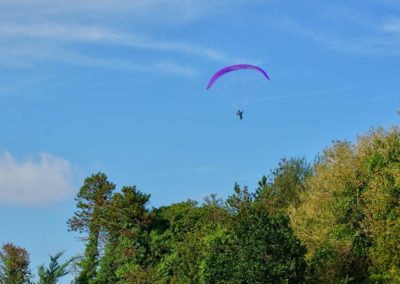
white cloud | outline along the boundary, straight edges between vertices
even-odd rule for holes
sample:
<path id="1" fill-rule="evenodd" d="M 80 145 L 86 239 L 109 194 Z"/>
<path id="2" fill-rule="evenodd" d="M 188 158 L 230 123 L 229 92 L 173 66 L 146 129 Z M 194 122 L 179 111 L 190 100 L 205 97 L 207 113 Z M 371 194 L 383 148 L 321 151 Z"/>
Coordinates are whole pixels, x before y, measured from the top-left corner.
<path id="1" fill-rule="evenodd" d="M 117 0 L 113 1 L 103 0 L 88 0 L 84 1 L 74 0 L 0 0 L 0 66 L 10 68 L 35 68 L 38 62 L 45 61 L 55 61 L 92 67 L 115 68 L 138 72 L 149 72 L 156 70 L 147 66 L 160 68 L 156 72 L 187 76 L 191 76 L 196 73 L 194 66 L 188 66 L 188 62 L 193 62 L 193 57 L 224 63 L 241 60 L 223 51 L 210 47 L 208 43 L 188 38 L 165 36 L 165 30 L 168 26 L 173 27 L 178 26 L 182 27 L 194 21 L 201 20 L 228 12 L 239 7 L 249 1 L 239 0 L 206 0 L 202 1 L 192 0 L 137 0 L 133 1 Z M 119 58 L 115 48 L 121 48 L 124 58 Z M 99 49 L 87 49 L 88 45 L 98 46 Z M 147 58 L 151 58 L 148 63 L 143 61 Z M 181 57 L 192 57 L 184 59 Z M 182 64 L 183 60 L 187 63 Z"/>
<path id="2" fill-rule="evenodd" d="M 100 28 L 87 26 L 70 26 L 55 24 L 34 24 L 29 25 L 27 24 L 23 25 L 14 23 L 10 24 L 3 23 L 0 27 L 0 35 L 7 36 L 17 36 L 36 38 L 44 38 L 56 40 L 64 40 L 87 41 L 108 41 L 124 39 L 124 36 Z"/>
<path id="3" fill-rule="evenodd" d="M 200 1 L 196 0 L 137 0 L 133 1 L 119 0 L 88 0 L 84 1 L 76 0 L 37 0 L 33 1 L 29 0 L 0 0 L 0 9 L 9 13 L 2 13 L 5 17 L 10 16 L 23 16 L 25 20 L 44 16 L 49 17 L 55 16 L 64 18 L 85 15 L 86 19 L 98 19 L 120 14 L 130 15 L 131 19 L 136 19 L 142 22 L 145 21 L 151 24 L 159 23 L 166 24 L 171 24 L 184 21 L 191 21 L 208 14 L 220 14 L 235 8 L 243 3 L 252 2 L 249 0 L 204 0 Z"/>
<path id="4" fill-rule="evenodd" d="M 31 25 L 11 24 L 4 23 L 0 25 L 0 36 L 9 37 L 31 39 L 43 39 L 55 41 L 69 41 L 93 43 L 101 43 L 113 45 L 125 46 L 142 49 L 146 49 L 162 51 L 169 51 L 204 57 L 213 60 L 224 61 L 229 59 L 220 51 L 199 45 L 195 45 L 187 42 L 177 41 L 154 40 L 140 35 L 116 32 L 112 30 L 95 26 L 75 25 L 63 25 L 51 23 Z"/>
<path id="5" fill-rule="evenodd" d="M 2 23 L 0 27 L 0 42 L 3 38 L 0 48 L 0 66 L 15 68 L 34 68 L 36 63 L 43 61 L 52 61 L 83 66 L 118 69 L 135 72 L 148 73 L 154 72 L 189 77 L 195 75 L 198 70 L 186 63 L 191 61 L 179 59 L 181 55 L 196 57 L 218 62 L 237 62 L 246 60 L 228 55 L 221 51 L 185 41 L 181 41 L 154 39 L 141 35 L 118 32 L 111 29 L 90 25 L 70 25 L 49 23 L 43 24 L 27 25 L 12 23 Z M 119 58 L 117 53 L 110 55 L 83 52 L 79 47 L 78 44 L 99 45 L 108 48 L 131 48 L 136 51 L 127 57 Z M 147 61 L 141 58 L 140 54 L 148 54 L 149 51 L 154 53 L 153 58 Z"/>
<path id="6" fill-rule="evenodd" d="M 72 184 L 72 168 L 70 163 L 65 159 L 46 153 L 41 153 L 36 159 L 31 158 L 21 161 L 18 160 L 9 153 L 6 152 L 0 155 L 0 203 L 28 205 L 33 205 L 46 204 L 60 201 L 71 196 L 74 188 Z"/>
<path id="7" fill-rule="evenodd" d="M 149 73 L 153 73 L 158 72 L 166 74 L 188 77 L 195 75 L 198 72 L 190 66 L 181 64 L 172 60 L 164 59 L 154 60 L 146 62 L 142 60 L 124 60 L 124 58 L 108 57 L 101 57 L 79 53 L 78 51 L 69 50 L 56 46 L 49 46 L 41 44 L 28 44 L 13 48 L 10 46 L 0 46 L 0 66 L 4 66 L 10 68 L 33 68 L 36 62 L 45 61 L 51 61 L 62 62 L 68 64 L 79 65 L 89 67 L 124 70 L 132 72 Z M 11 91 L 16 89 L 20 89 L 24 82 L 20 81 L 16 85 L 0 88 L 0 96 L 3 92 Z"/>

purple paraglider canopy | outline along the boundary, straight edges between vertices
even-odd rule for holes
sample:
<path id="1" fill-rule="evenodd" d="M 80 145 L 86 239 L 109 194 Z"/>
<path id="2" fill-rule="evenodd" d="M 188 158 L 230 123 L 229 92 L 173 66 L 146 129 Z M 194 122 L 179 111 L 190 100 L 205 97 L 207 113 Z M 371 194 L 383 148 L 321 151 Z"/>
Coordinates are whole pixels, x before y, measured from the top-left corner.
<path id="1" fill-rule="evenodd" d="M 249 69 L 258 71 L 264 75 L 269 81 L 270 79 L 268 75 L 264 70 L 257 66 L 249 64 L 235 64 L 237 65 L 233 65 L 225 67 L 221 69 L 214 74 L 209 81 L 206 89 L 209 89 L 214 84 L 217 79 L 227 73 L 238 70 L 245 69 Z"/>

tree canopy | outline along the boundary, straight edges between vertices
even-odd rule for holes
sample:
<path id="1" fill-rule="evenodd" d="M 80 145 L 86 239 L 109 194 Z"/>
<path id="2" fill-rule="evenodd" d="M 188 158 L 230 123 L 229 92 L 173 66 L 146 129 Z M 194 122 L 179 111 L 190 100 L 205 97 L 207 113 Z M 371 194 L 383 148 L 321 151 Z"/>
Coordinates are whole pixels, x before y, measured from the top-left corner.
<path id="1" fill-rule="evenodd" d="M 188 200 L 158 207 L 149 207 L 150 195 L 140 191 L 136 186 L 123 186 L 119 189 L 102 173 L 96 173 L 86 179 L 76 197 L 76 210 L 67 223 L 69 230 L 79 233 L 85 244 L 83 252 L 75 258 L 59 263 L 61 253 L 51 256 L 48 268 L 43 265 L 38 267 L 39 283 L 57 283 L 58 279 L 70 272 L 69 266 L 76 263 L 75 283 L 355 283 L 400 283 L 400 131 L 396 128 L 385 130 L 379 127 L 358 138 L 355 142 L 335 141 L 310 163 L 304 158 L 284 158 L 269 174 L 262 176 L 255 191 L 235 183 L 232 194 L 224 200 L 213 194 L 204 198 L 203 202 Z M 8 242 L 0 252 L 0 284 L 32 283 L 32 274 L 29 268 L 29 255 L 27 251 Z"/>

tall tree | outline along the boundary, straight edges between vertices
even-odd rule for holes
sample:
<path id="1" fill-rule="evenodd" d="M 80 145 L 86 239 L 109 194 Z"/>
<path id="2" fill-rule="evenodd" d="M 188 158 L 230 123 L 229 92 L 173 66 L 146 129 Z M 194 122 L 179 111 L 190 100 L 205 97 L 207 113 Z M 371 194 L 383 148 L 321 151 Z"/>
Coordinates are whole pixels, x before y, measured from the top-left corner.
<path id="1" fill-rule="evenodd" d="M 101 234 L 104 232 L 104 222 L 107 205 L 115 188 L 115 185 L 107 180 L 107 176 L 103 173 L 97 173 L 85 179 L 84 183 L 75 199 L 77 203 L 77 209 L 73 217 L 69 219 L 67 223 L 70 230 L 87 234 L 85 238 L 87 242 L 84 255 L 79 264 L 81 270 L 76 280 L 76 282 L 80 284 L 92 283 L 96 277 L 97 270 L 99 259 L 99 243 Z"/>
<path id="2" fill-rule="evenodd" d="M 134 186 L 126 186 L 122 188 L 121 193 L 115 193 L 108 204 L 105 217 L 105 226 L 107 237 L 107 243 L 105 247 L 105 251 L 100 263 L 100 268 L 98 278 L 99 283 L 115 283 L 118 281 L 125 283 L 126 278 L 133 270 L 139 273 L 146 264 L 147 257 L 149 252 L 149 243 L 148 228 L 151 221 L 152 215 L 146 207 L 151 195 L 142 193 Z"/>
<path id="3" fill-rule="evenodd" d="M 123 207 L 122 203 L 123 195 L 120 193 L 114 193 L 106 209 L 105 219 L 106 223 L 105 225 L 106 231 L 106 244 L 104 248 L 104 254 L 101 259 L 99 263 L 99 269 L 96 280 L 99 283 L 117 283 L 118 279 L 116 273 L 118 266 L 118 248 L 122 218 Z"/>
<path id="4" fill-rule="evenodd" d="M 23 248 L 16 246 L 11 243 L 7 243 L 2 246 L 2 250 L 0 252 L 0 284 L 21 284 L 30 282 L 31 274 L 29 268 L 29 255 L 27 251 Z"/>

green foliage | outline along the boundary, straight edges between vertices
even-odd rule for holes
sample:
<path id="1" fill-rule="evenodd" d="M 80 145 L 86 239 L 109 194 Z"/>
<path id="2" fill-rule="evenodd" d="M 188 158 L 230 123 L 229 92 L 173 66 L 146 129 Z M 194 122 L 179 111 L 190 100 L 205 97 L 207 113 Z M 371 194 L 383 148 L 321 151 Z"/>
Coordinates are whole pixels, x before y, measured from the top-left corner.
<path id="1" fill-rule="evenodd" d="M 132 265 L 124 274 L 124 279 L 119 282 L 111 282 L 109 283 L 134 284 L 149 284 L 160 283 L 157 278 L 155 272 L 152 267 L 146 267 L 144 268 L 140 266 L 136 265 Z"/>
<path id="2" fill-rule="evenodd" d="M 310 267 L 308 275 L 310 281 L 330 283 L 349 282 L 374 281 L 378 279 L 385 279 L 390 282 L 395 282 L 399 279 L 400 271 L 400 189 L 400 135 L 398 130 L 394 129 L 389 132 L 378 129 L 365 136 L 360 138 L 356 144 L 345 142 L 335 142 L 333 146 L 325 150 L 319 162 L 315 164 L 315 174 L 307 181 L 307 189 L 301 197 L 301 206 L 297 208 L 291 207 L 291 223 L 296 233 L 308 248 L 307 259 Z"/>
<path id="3" fill-rule="evenodd" d="M 54 284 L 58 283 L 58 279 L 68 274 L 69 272 L 67 269 L 68 267 L 74 259 L 73 258 L 67 261 L 62 264 L 59 264 L 58 259 L 62 256 L 63 252 L 60 252 L 53 256 L 50 256 L 50 263 L 48 268 L 47 269 L 42 265 L 38 267 L 39 284 Z"/>
<path id="4" fill-rule="evenodd" d="M 289 159 L 282 159 L 279 163 L 278 167 L 272 171 L 268 177 L 263 176 L 260 182 L 257 191 L 259 201 L 266 205 L 268 209 L 271 213 L 287 213 L 287 209 L 289 206 L 298 207 L 300 204 L 300 196 L 306 189 L 306 181 L 312 174 L 312 167 L 306 162 L 305 158 L 291 158 Z"/>
<path id="5" fill-rule="evenodd" d="M 235 183 L 234 194 L 224 202 L 212 195 L 201 205 L 191 200 L 150 210 L 146 208 L 150 196 L 142 193 L 134 187 L 124 187 L 120 193 L 113 193 L 115 186 L 100 173 L 87 179 L 77 197 L 77 212 L 68 222 L 70 230 L 87 233 L 87 244 L 83 258 L 79 263 L 81 270 L 76 283 L 303 283 L 399 283 L 400 277 L 400 132 L 396 129 L 387 132 L 378 128 L 354 143 L 337 141 L 320 155 L 311 168 L 304 158 L 283 159 L 268 177 L 264 176 L 254 194 Z"/>
<path id="6" fill-rule="evenodd" d="M 204 203 L 200 207 L 198 203 L 191 200 L 159 208 L 154 210 L 155 217 L 151 226 L 151 230 L 150 234 L 151 240 L 150 248 L 151 254 L 150 262 L 152 263 L 160 283 L 199 283 L 200 279 L 200 265 L 203 256 L 204 244 L 203 238 L 215 230 L 218 224 L 227 222 L 229 214 L 223 206 L 222 201 L 217 199 L 215 195 L 212 195 L 206 198 Z"/>
<path id="7" fill-rule="evenodd" d="M 106 245 L 104 250 L 104 254 L 101 259 L 99 265 L 99 270 L 96 276 L 96 283 L 117 283 L 119 279 L 116 274 L 118 267 L 118 257 L 119 255 L 117 250 L 118 244 L 118 238 L 113 238 L 109 237 Z"/>
<path id="8" fill-rule="evenodd" d="M 294 235 L 289 226 L 288 219 L 282 215 L 270 216 L 265 208 L 255 203 L 253 198 L 246 188 L 240 190 L 239 186 L 235 184 L 235 194 L 226 200 L 234 215 L 233 222 L 229 228 L 218 230 L 204 239 L 206 246 L 201 266 L 202 272 L 202 282 L 207 283 L 301 283 L 304 277 L 305 263 L 304 259 L 305 249 Z"/>
<path id="9" fill-rule="evenodd" d="M 79 264 L 81 270 L 76 280 L 77 284 L 95 283 L 93 281 L 96 276 L 97 268 L 99 260 L 98 259 L 99 255 L 98 244 L 98 233 L 94 232 L 89 235 L 88 245 L 86 245 L 84 257 Z"/>
<path id="10" fill-rule="evenodd" d="M 30 283 L 31 274 L 29 268 L 29 254 L 24 248 L 18 247 L 11 243 L 7 243 L 2 246 L 2 250 L 0 252 L 0 284 L 15 284 Z"/>
<path id="11" fill-rule="evenodd" d="M 197 202 L 189 201 L 171 205 L 161 208 L 155 212 L 157 221 L 152 228 L 151 237 L 151 246 L 153 254 L 153 258 L 156 263 L 156 270 L 162 282 L 185 283 L 194 283 L 198 282 L 198 269 L 200 260 L 201 244 L 200 240 L 202 234 L 201 229 L 204 222 L 204 217 L 203 210 L 197 206 Z"/>
<path id="12" fill-rule="evenodd" d="M 146 208 L 150 196 L 139 191 L 133 186 L 122 188 L 121 193 L 115 193 L 112 198 L 107 204 L 104 217 L 104 225 L 107 237 L 107 241 L 103 257 L 101 259 L 97 282 L 104 283 L 116 283 L 124 280 L 127 275 L 134 269 L 141 271 L 138 267 L 145 264 L 149 250 L 149 244 L 148 227 L 151 222 L 152 216 Z"/>
<path id="13" fill-rule="evenodd" d="M 232 277 L 234 276 L 235 266 L 235 256 L 236 243 L 231 233 L 226 229 L 218 229 L 213 233 L 205 237 L 204 240 L 205 248 L 203 257 L 200 268 L 201 272 L 201 279 L 203 283 L 232 283 Z"/>
<path id="14" fill-rule="evenodd" d="M 99 239 L 100 235 L 104 230 L 104 219 L 108 202 L 115 188 L 114 184 L 108 181 L 106 175 L 102 173 L 97 173 L 85 179 L 84 184 L 81 188 L 75 199 L 77 202 L 77 210 L 72 218 L 68 220 L 69 230 L 81 232 L 85 232 L 88 234 L 86 247 L 83 259 L 79 264 L 81 271 L 76 280 L 78 284 L 92 283 L 96 276 L 99 259 Z"/>
<path id="15" fill-rule="evenodd" d="M 310 278 L 316 281 L 334 283 L 349 279 L 356 281 L 366 280 L 368 268 L 368 260 L 367 255 L 369 240 L 361 228 L 363 202 L 360 196 L 364 189 L 365 171 L 358 167 L 360 162 L 355 147 L 347 142 L 336 142 L 333 147 L 326 150 L 319 163 L 315 164 L 315 175 L 308 180 L 308 189 L 303 196 L 302 205 L 298 208 L 293 208 L 292 218 L 292 224 L 298 235 L 307 246 L 309 251 L 307 258 L 310 264 Z"/>
<path id="16" fill-rule="evenodd" d="M 374 240 L 369 250 L 369 258 L 371 262 L 370 270 L 373 279 L 385 279 L 385 281 L 395 283 L 400 281 L 400 132 L 396 129 L 386 133 L 381 129 L 372 134 L 370 137 L 366 137 L 361 140 L 360 144 L 364 146 L 366 154 L 365 163 L 368 173 L 368 181 L 363 196 L 365 200 L 363 230 Z"/>
<path id="17" fill-rule="evenodd" d="M 91 233 L 94 230 L 100 231 L 100 228 L 102 224 L 104 215 L 104 210 L 109 199 L 110 199 L 115 188 L 115 185 L 107 180 L 107 176 L 103 173 L 97 173 L 85 179 L 84 183 L 77 195 L 75 199 L 77 203 L 77 210 L 72 218 L 70 218 L 67 222 L 69 230 L 74 231 Z"/>

